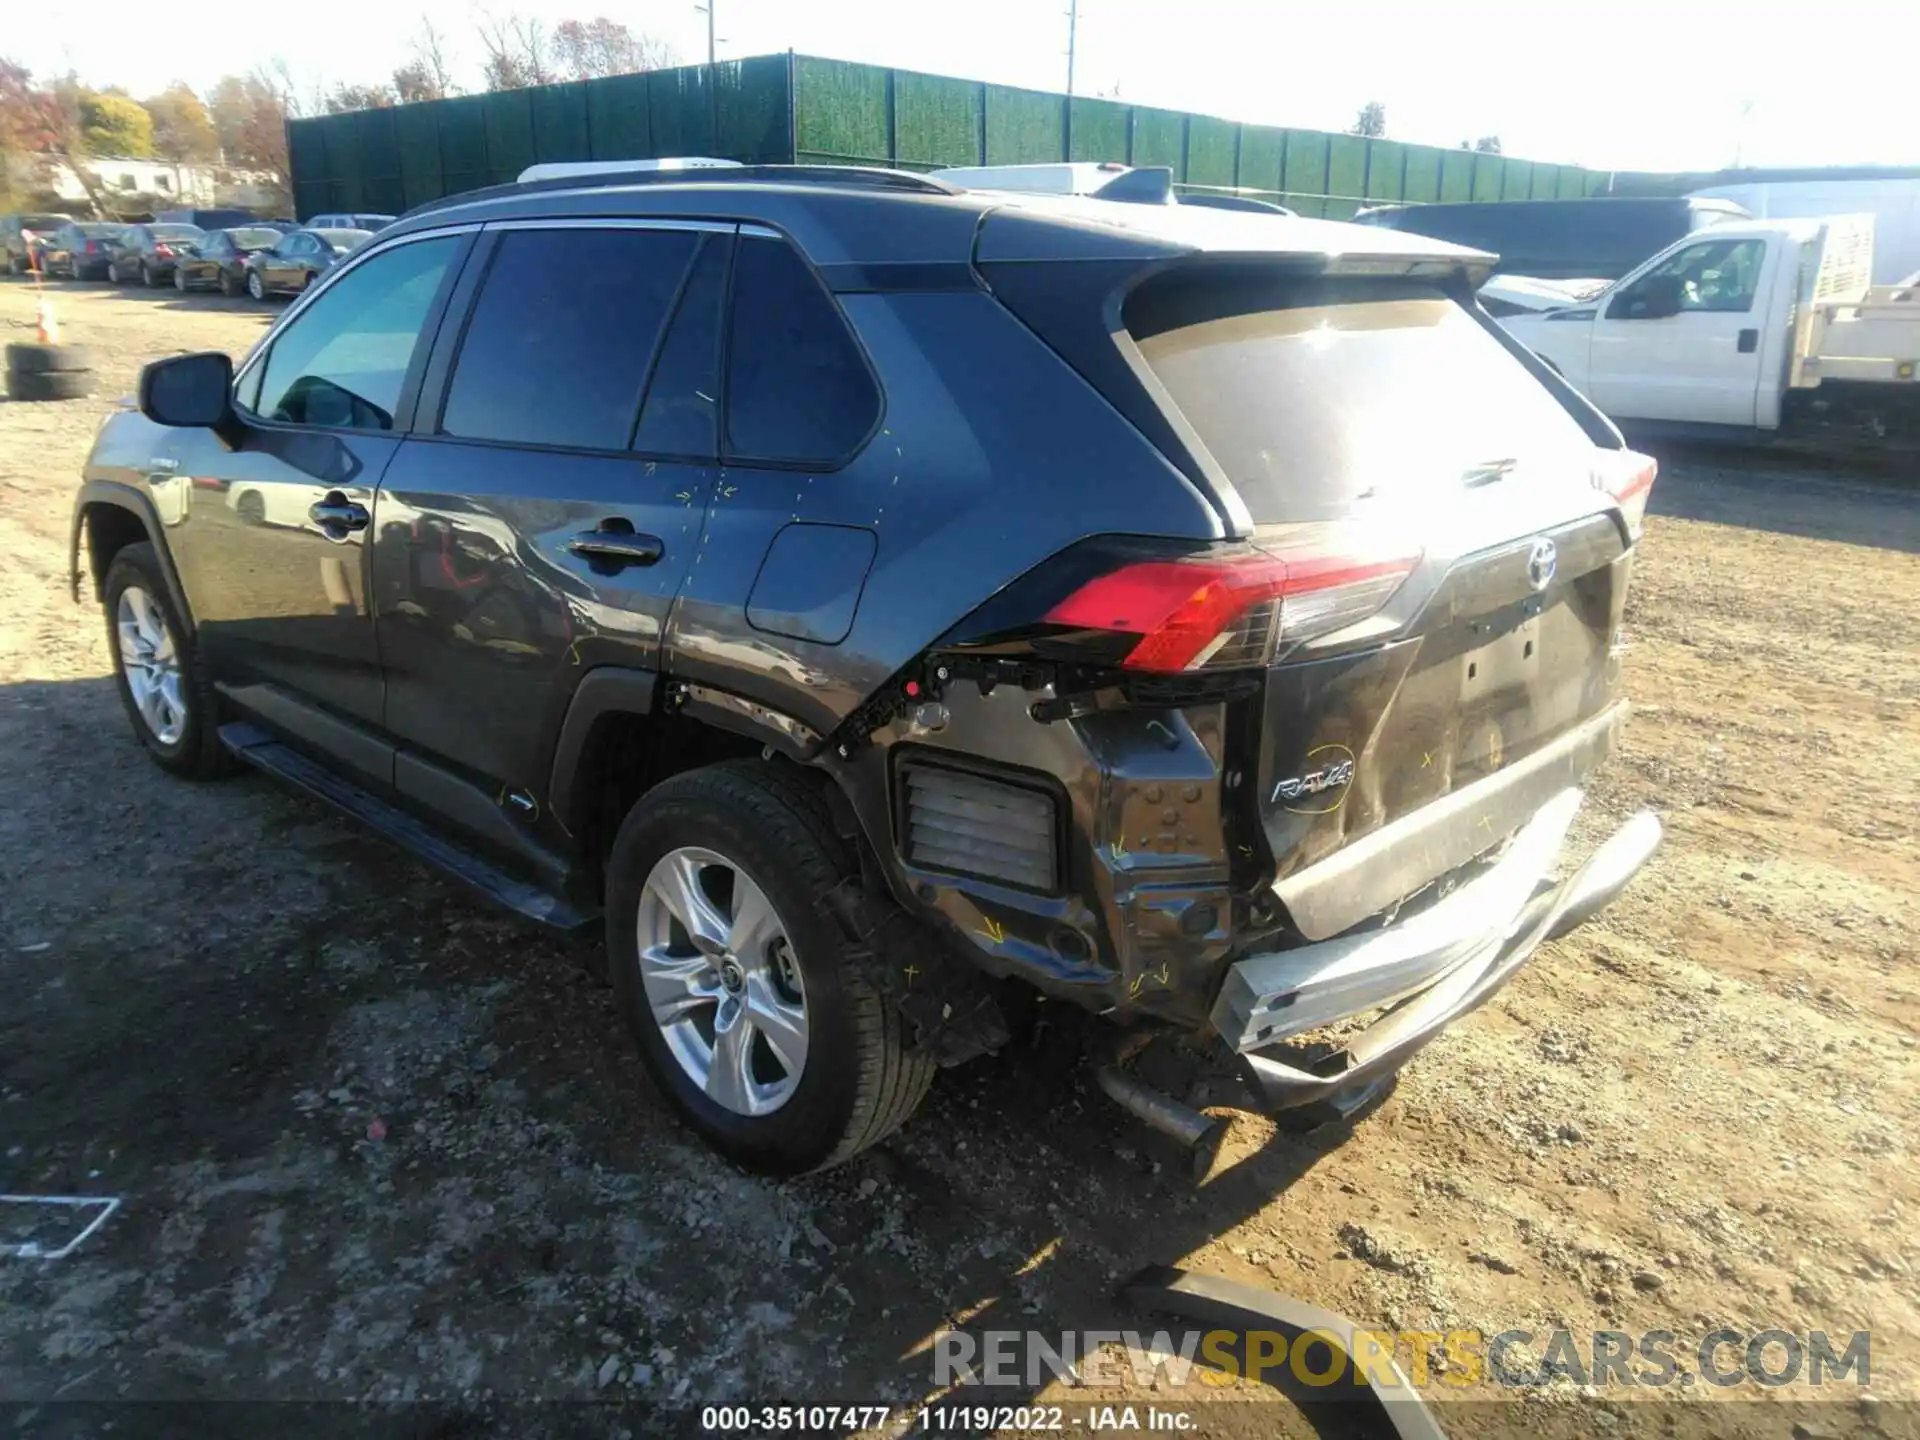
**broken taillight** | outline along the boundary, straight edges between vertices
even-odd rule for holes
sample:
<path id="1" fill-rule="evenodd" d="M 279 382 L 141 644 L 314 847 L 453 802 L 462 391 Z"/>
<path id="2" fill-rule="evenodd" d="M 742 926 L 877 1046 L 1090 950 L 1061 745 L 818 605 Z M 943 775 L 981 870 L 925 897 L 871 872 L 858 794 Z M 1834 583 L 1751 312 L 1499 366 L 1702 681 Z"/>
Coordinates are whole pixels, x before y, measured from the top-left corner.
<path id="1" fill-rule="evenodd" d="M 1609 496 L 1621 510 L 1631 542 L 1637 541 L 1641 534 L 1651 491 L 1657 475 L 1657 461 L 1652 457 L 1629 450 L 1603 451 L 1593 478 L 1594 485 Z"/>
<path id="2" fill-rule="evenodd" d="M 1120 663 L 1128 669 L 1163 674 L 1266 666 L 1281 648 L 1342 629 L 1377 612 L 1407 578 L 1419 555 L 1378 556 L 1317 547 L 1293 547 L 1277 550 L 1249 546 L 1230 554 L 1136 561 L 1089 580 L 1052 607 L 1045 617 L 1049 624 L 1136 637 Z"/>

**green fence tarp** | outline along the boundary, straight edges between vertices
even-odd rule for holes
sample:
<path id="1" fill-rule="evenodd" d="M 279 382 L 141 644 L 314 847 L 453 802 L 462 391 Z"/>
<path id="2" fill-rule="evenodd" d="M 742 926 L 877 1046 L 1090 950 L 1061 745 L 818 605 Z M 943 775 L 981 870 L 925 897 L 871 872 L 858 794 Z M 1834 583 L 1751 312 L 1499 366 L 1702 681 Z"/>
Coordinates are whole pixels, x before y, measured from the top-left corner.
<path id="1" fill-rule="evenodd" d="M 987 163 L 996 165 L 1059 162 L 1066 152 L 1064 96 L 1002 86 L 990 85 L 983 87 Z"/>
<path id="2" fill-rule="evenodd" d="M 1304 215 L 1319 217 L 1325 214 L 1324 197 L 1328 190 L 1329 148 L 1330 136 L 1322 132 L 1289 129 L 1285 134 L 1285 168 L 1283 178 L 1283 201 Z"/>
<path id="3" fill-rule="evenodd" d="M 1405 170 L 1408 162 L 1406 146 L 1390 140 L 1376 139 L 1368 143 L 1367 171 L 1364 193 L 1369 201 L 1397 201 L 1403 198 Z"/>
<path id="4" fill-rule="evenodd" d="M 1134 107 L 1134 143 L 1132 164 L 1143 167 L 1162 166 L 1171 168 L 1175 181 L 1186 180 L 1186 126 L 1189 117 L 1185 113 L 1146 107 Z"/>
<path id="5" fill-rule="evenodd" d="M 1235 123 L 1195 114 L 1188 121 L 1185 182 L 1192 185 L 1225 188 L 1233 188 L 1238 184 L 1237 175 L 1239 140 L 1239 127 Z"/>
<path id="6" fill-rule="evenodd" d="M 510 179 L 535 162 L 711 154 L 753 163 L 817 161 L 927 168 L 955 165 L 1035 163 L 1067 159 L 1168 166 L 1179 184 L 1251 190 L 1276 196 L 1304 214 L 1344 218 L 1361 204 L 1566 197 L 1608 192 L 1609 176 L 1577 167 L 1319 132 L 1250 125 L 1208 116 L 799 55 L 770 55 L 708 67 L 692 66 L 289 122 L 288 141 L 295 203 L 300 214 L 347 208 L 397 210 L 448 194 Z M 1686 177 L 1626 172 L 1612 178 L 1616 194 L 1673 194 Z"/>
<path id="7" fill-rule="evenodd" d="M 972 82 L 901 72 L 895 77 L 895 100 L 898 164 L 920 169 L 979 164 L 985 148 L 983 87 Z"/>
<path id="8" fill-rule="evenodd" d="M 1114 101 L 1076 97 L 1071 102 L 1071 149 L 1068 158 L 1075 161 L 1127 163 L 1131 125 L 1131 107 Z"/>
<path id="9" fill-rule="evenodd" d="M 1404 200 L 1416 203 L 1432 203 L 1441 199 L 1442 169 L 1447 153 L 1434 147 L 1414 145 L 1407 147 L 1405 173 Z"/>
<path id="10" fill-rule="evenodd" d="M 1241 128 L 1240 143 L 1239 187 L 1256 190 L 1278 197 L 1283 185 L 1286 132 L 1276 127 L 1248 125 Z"/>

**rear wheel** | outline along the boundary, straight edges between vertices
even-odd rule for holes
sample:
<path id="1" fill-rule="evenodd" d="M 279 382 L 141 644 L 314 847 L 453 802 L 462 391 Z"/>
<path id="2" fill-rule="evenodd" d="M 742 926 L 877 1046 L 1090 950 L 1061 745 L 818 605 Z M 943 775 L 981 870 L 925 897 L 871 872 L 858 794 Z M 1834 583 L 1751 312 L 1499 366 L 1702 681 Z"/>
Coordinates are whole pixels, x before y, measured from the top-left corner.
<path id="1" fill-rule="evenodd" d="M 234 278 L 226 267 L 222 266 L 218 272 L 218 285 L 220 293 L 224 296 L 230 298 L 237 298 L 241 292 L 241 285 Z"/>
<path id="2" fill-rule="evenodd" d="M 143 260 L 140 265 L 139 270 L 140 278 L 143 285 L 148 288 L 157 288 L 160 283 L 155 273 L 148 263 Z"/>
<path id="3" fill-rule="evenodd" d="M 138 740 L 164 769 L 191 778 L 211 778 L 230 772 L 232 763 L 218 739 L 216 699 L 193 637 L 187 631 L 171 600 L 152 545 L 143 542 L 125 546 L 113 556 L 103 588 L 110 649 L 114 659 L 116 684 Z"/>
<path id="4" fill-rule="evenodd" d="M 178 292 L 185 293 L 189 290 L 189 286 L 186 274 L 183 268 L 176 265 L 173 274 L 173 280 L 174 286 Z"/>
<path id="5" fill-rule="evenodd" d="M 234 508 L 240 519 L 249 526 L 263 526 L 266 522 L 264 499 L 260 492 L 255 490 L 248 490 L 239 495 L 235 501 Z"/>
<path id="6" fill-rule="evenodd" d="M 608 868 L 607 942 L 613 988 L 651 1075 L 689 1124 L 717 1149 L 746 1168 L 773 1174 L 795 1174 L 836 1164 L 885 1138 L 911 1114 L 929 1086 L 935 1066 L 924 1052 L 908 1048 L 900 1014 L 868 982 L 838 925 L 817 902 L 858 870 L 809 784 L 765 761 L 725 763 L 677 776 L 645 795 L 623 823 Z"/>
<path id="7" fill-rule="evenodd" d="M 248 296 L 257 301 L 266 301 L 267 293 L 261 277 L 261 273 L 257 270 L 250 270 L 247 277 L 246 286 Z"/>

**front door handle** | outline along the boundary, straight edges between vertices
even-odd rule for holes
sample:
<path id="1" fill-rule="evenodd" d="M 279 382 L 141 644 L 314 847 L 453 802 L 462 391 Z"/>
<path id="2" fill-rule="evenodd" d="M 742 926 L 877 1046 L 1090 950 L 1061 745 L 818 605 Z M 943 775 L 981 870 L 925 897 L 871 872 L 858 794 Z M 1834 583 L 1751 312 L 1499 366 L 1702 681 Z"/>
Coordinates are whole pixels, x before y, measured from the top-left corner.
<path id="1" fill-rule="evenodd" d="M 663 542 L 656 536 L 634 532 L 596 529 L 577 534 L 566 543 L 571 553 L 585 557 L 596 565 L 617 569 L 629 565 L 649 566 L 658 562 L 664 554 Z"/>
<path id="2" fill-rule="evenodd" d="M 348 501 L 341 492 L 333 491 L 309 508 L 309 519 L 318 526 L 326 537 L 333 540 L 344 540 L 348 533 L 365 529 L 370 521 L 369 512 L 361 505 Z"/>
<path id="3" fill-rule="evenodd" d="M 1737 345 L 1738 353 L 1745 354 L 1755 353 L 1758 347 L 1759 337 L 1759 330 L 1755 328 L 1745 328 L 1738 331 Z"/>

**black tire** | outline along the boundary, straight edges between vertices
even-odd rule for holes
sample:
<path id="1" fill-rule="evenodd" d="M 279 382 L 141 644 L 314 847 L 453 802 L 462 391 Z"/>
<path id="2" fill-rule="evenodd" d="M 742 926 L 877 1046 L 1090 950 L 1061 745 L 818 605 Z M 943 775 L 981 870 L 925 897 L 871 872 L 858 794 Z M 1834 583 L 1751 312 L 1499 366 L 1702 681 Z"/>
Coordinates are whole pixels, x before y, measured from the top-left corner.
<path id="1" fill-rule="evenodd" d="M 224 265 L 218 271 L 218 287 L 221 295 L 228 298 L 237 298 L 242 292 L 242 286 L 231 275 Z"/>
<path id="2" fill-rule="evenodd" d="M 213 779 L 232 773 L 236 765 L 218 738 L 218 700 L 193 636 L 187 632 L 167 587 L 151 543 L 141 542 L 122 547 L 112 558 L 103 584 L 103 604 L 116 686 L 137 738 L 162 769 L 190 779 Z M 122 594 L 133 585 L 146 592 L 160 608 L 180 661 L 180 692 L 187 711 L 185 727 L 173 743 L 163 742 L 144 721 L 133 696 L 122 660 L 116 615 Z"/>
<path id="3" fill-rule="evenodd" d="M 6 368 L 13 374 L 48 372 L 73 372 L 88 371 L 94 368 L 93 357 L 89 347 L 82 345 L 49 345 L 27 342 L 19 342 L 6 345 Z"/>
<path id="4" fill-rule="evenodd" d="M 838 922 L 819 901 L 859 870 L 856 858 L 837 835 L 821 798 L 804 777 L 782 769 L 778 762 L 738 760 L 684 773 L 657 786 L 636 804 L 622 825 L 607 867 L 607 948 L 613 989 L 654 1081 L 688 1123 L 714 1148 L 744 1168 L 771 1175 L 793 1175 L 837 1165 L 885 1138 L 906 1120 L 924 1097 L 936 1067 L 924 1052 L 907 1047 L 907 1028 L 896 1007 L 871 988 Z M 673 1056 L 641 987 L 637 918 L 642 889 L 659 858 L 682 845 L 710 848 L 736 863 L 763 889 L 783 924 L 803 981 L 809 1039 L 798 1087 L 778 1109 L 755 1117 L 735 1112 L 711 1100 Z"/>
<path id="5" fill-rule="evenodd" d="M 234 505 L 235 512 L 242 522 L 250 526 L 264 526 L 266 522 L 264 498 L 258 490 L 243 491 L 235 500 Z"/>
<path id="6" fill-rule="evenodd" d="M 143 260 L 139 268 L 139 274 L 142 285 L 147 288 L 158 288 L 159 282 L 152 268 Z"/>
<path id="7" fill-rule="evenodd" d="M 10 374 L 8 387 L 11 400 L 18 402 L 42 402 L 71 400 L 88 397 L 93 391 L 94 379 L 92 372 L 64 372 L 18 372 Z"/>

